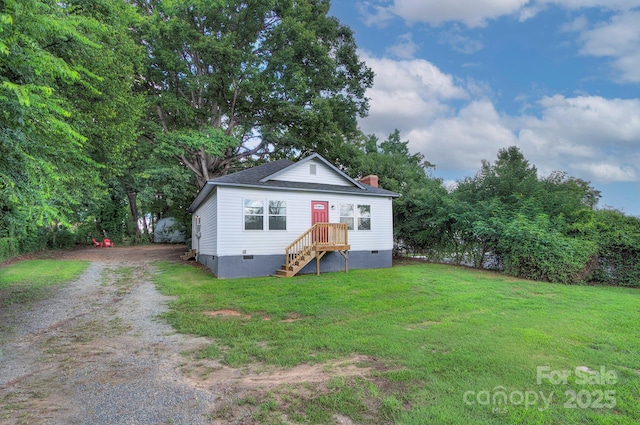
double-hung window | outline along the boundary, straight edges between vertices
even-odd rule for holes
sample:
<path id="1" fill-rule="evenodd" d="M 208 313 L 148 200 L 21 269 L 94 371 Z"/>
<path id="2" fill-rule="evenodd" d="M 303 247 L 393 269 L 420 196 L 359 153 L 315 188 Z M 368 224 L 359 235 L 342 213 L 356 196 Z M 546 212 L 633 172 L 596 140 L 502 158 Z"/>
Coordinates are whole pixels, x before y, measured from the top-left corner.
<path id="1" fill-rule="evenodd" d="M 357 222 L 357 230 L 371 230 L 371 205 L 357 205 L 355 209 L 353 204 L 340 204 L 340 223 L 347 223 L 349 230 L 354 230 Z"/>
<path id="2" fill-rule="evenodd" d="M 269 230 L 286 230 L 286 201 L 273 201 L 269 200 Z"/>
<path id="3" fill-rule="evenodd" d="M 371 205 L 357 205 L 358 217 L 358 230 L 371 230 Z"/>
<path id="4" fill-rule="evenodd" d="M 244 201 L 244 230 L 264 230 L 264 200 L 246 199 Z"/>
<path id="5" fill-rule="evenodd" d="M 244 230 L 286 230 L 286 201 L 255 199 L 244 199 Z"/>
<path id="6" fill-rule="evenodd" d="M 348 230 L 354 230 L 354 208 L 353 204 L 340 204 L 340 223 L 346 223 L 348 226 Z"/>

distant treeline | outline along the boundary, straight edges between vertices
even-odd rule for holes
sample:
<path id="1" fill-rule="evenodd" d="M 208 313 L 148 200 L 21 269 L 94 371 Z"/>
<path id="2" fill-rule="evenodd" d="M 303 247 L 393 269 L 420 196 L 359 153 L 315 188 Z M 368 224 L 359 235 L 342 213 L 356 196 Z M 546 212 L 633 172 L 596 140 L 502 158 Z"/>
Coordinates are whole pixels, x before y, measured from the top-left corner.
<path id="1" fill-rule="evenodd" d="M 497 160 L 492 163 L 485 161 L 475 176 L 466 178 L 450 190 L 445 189 L 440 181 L 426 177 L 396 188 L 404 194 L 394 205 L 396 248 L 400 255 L 420 254 L 433 261 L 444 261 L 484 268 L 500 270 L 516 277 L 564 283 L 596 283 L 640 287 L 640 219 L 615 210 L 596 208 L 601 194 L 588 183 L 559 171 L 540 179 L 535 167 L 526 160 L 517 147 L 510 147 L 499 151 Z M 381 184 L 385 184 L 387 179 L 380 177 Z"/>

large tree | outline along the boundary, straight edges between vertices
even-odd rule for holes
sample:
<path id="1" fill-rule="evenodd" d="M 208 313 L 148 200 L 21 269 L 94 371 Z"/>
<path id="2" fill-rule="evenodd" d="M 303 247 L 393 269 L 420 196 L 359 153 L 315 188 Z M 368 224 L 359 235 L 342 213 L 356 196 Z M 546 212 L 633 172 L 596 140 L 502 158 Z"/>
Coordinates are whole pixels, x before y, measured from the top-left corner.
<path id="1" fill-rule="evenodd" d="M 137 141 L 137 125 L 143 109 L 144 97 L 133 92 L 135 78 L 139 76 L 144 50 L 133 37 L 131 30 L 139 19 L 135 8 L 125 0 L 72 0 L 61 2 L 50 0 L 5 0 L 0 14 L 0 241 L 4 237 L 12 241 L 44 241 L 35 235 L 43 228 L 56 229 L 60 223 L 75 223 L 95 214 L 102 195 L 110 196 L 107 183 L 122 175 L 136 157 L 130 152 Z M 36 249 L 36 246 L 20 246 L 14 242 L 11 252 Z M 118 204 L 122 200 L 110 199 L 111 203 Z"/>
<path id="2" fill-rule="evenodd" d="M 174 158 L 194 172 L 199 187 L 211 178 L 225 173 L 240 160 L 272 153 L 276 156 L 293 156 L 315 151 L 339 160 L 342 155 L 339 147 L 357 134 L 356 118 L 366 114 L 368 106 L 364 93 L 372 83 L 373 74 L 358 57 L 352 31 L 328 14 L 329 0 L 172 0 L 148 0 L 135 3 L 148 18 L 146 29 L 139 36 L 147 49 L 148 65 L 144 80 L 153 108 L 145 136 L 161 152 Z"/>
<path id="3" fill-rule="evenodd" d="M 132 170 L 140 167 L 135 163 L 146 158 L 140 158 L 138 152 L 139 123 L 145 109 L 145 96 L 137 90 L 136 79 L 142 74 L 145 49 L 139 44 L 134 36 L 135 29 L 142 21 L 135 8 L 125 0 L 69 0 L 64 4 L 69 13 L 86 18 L 81 28 L 83 32 L 91 35 L 101 48 L 77 48 L 70 52 L 61 52 L 69 62 L 88 70 L 97 77 L 93 84 L 94 90 L 86 90 L 81 84 L 63 88 L 63 92 L 70 100 L 70 121 L 87 139 L 84 149 L 100 165 L 99 176 L 102 184 L 83 196 L 83 208 L 78 211 L 93 217 L 97 228 L 91 231 L 108 231 L 111 238 L 121 237 L 123 232 L 122 216 L 128 215 L 110 206 L 128 203 L 130 224 L 126 229 L 139 237 L 137 195 L 140 189 Z"/>
<path id="4" fill-rule="evenodd" d="M 408 147 L 409 142 L 401 140 L 400 131 L 396 129 L 387 139 L 381 142 L 373 135 L 362 137 L 360 154 L 352 154 L 353 158 L 349 170 L 352 175 L 361 177 L 368 174 L 378 175 L 380 187 L 400 193 L 401 197 L 393 202 L 394 234 L 397 248 L 403 251 L 407 250 L 433 254 L 437 246 L 442 245 L 443 234 L 446 230 L 447 213 L 444 209 L 447 193 L 440 179 L 432 177 L 429 172 L 436 166 L 425 160 L 421 153 L 411 154 Z"/>
<path id="5" fill-rule="evenodd" d="M 78 84 L 88 90 L 94 90 L 95 78 L 88 70 L 67 60 L 64 53 L 81 48 L 97 49 L 98 45 L 83 33 L 81 27 L 87 22 L 84 18 L 70 14 L 62 4 L 49 0 L 5 0 L 0 15 L 0 239 L 7 237 L 12 243 L 39 239 L 26 237 L 28 232 L 34 232 L 36 227 L 64 220 L 78 201 L 78 188 L 83 184 L 90 185 L 95 182 L 95 163 L 83 148 L 86 138 L 70 123 L 71 105 L 60 89 Z M 8 250 L 14 252 L 35 247 L 14 246 Z"/>

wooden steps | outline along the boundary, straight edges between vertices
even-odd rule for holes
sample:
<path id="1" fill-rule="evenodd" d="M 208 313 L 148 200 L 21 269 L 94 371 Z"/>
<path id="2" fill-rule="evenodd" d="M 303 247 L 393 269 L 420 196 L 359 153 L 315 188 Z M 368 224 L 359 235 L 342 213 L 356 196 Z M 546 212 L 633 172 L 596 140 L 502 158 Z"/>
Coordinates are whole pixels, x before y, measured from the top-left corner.
<path id="1" fill-rule="evenodd" d="M 193 249 L 190 249 L 184 254 L 180 256 L 181 260 L 186 261 L 193 260 L 196 258 L 197 250 Z"/>
<path id="2" fill-rule="evenodd" d="M 274 276 L 283 277 L 291 277 L 295 275 L 310 262 L 315 259 L 316 261 L 316 274 L 320 275 L 320 261 L 327 252 L 334 251 L 338 251 L 345 259 L 345 273 L 348 269 L 348 258 L 347 253 L 350 249 L 348 242 L 348 227 L 346 223 L 316 223 L 293 242 L 285 249 L 285 265 L 275 272 Z"/>
<path id="3" fill-rule="evenodd" d="M 286 265 L 282 265 L 280 269 L 276 270 L 275 276 L 280 277 L 291 277 L 298 273 L 301 269 L 316 257 L 315 251 L 309 250 L 308 254 L 302 255 L 297 257 L 296 260 L 290 263 L 288 269 Z"/>

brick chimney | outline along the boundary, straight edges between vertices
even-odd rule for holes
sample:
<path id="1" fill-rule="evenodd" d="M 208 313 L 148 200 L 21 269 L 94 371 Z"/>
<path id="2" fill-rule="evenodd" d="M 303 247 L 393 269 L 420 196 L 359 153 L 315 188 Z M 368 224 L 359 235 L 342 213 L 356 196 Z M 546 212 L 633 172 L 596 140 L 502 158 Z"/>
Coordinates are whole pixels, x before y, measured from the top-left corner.
<path id="1" fill-rule="evenodd" d="M 373 187 L 378 187 L 378 176 L 376 175 L 368 175 L 358 180 L 362 183 Z"/>

